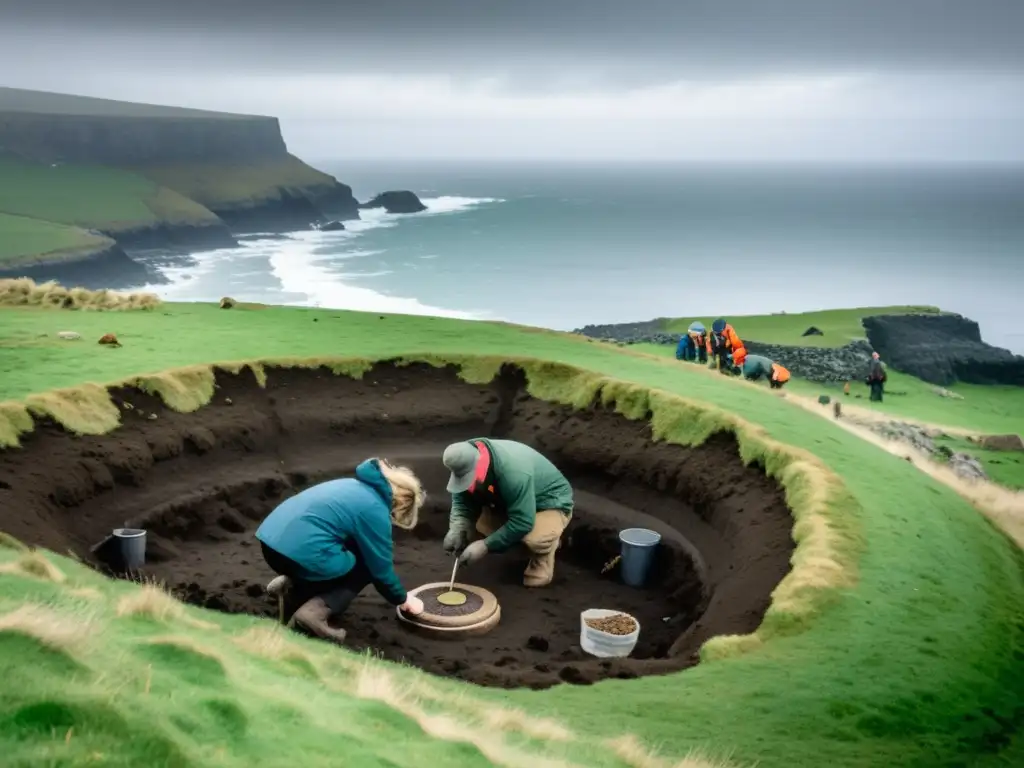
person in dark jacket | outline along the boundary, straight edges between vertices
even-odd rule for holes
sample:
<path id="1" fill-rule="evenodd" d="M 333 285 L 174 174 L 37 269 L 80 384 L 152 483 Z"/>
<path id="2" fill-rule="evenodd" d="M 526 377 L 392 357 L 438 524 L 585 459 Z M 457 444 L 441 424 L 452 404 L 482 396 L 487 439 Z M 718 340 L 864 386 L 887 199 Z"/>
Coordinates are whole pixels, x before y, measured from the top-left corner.
<path id="1" fill-rule="evenodd" d="M 883 365 L 877 352 L 873 352 L 871 361 L 866 379 L 866 382 L 870 388 L 870 401 L 883 402 L 884 385 L 887 380 L 887 376 Z"/>
<path id="2" fill-rule="evenodd" d="M 354 478 L 341 478 L 317 484 L 282 502 L 264 520 L 256 532 L 265 561 L 278 575 L 266 588 L 271 596 L 281 596 L 293 589 L 299 605 L 288 626 L 298 625 L 318 636 L 343 643 L 346 631 L 331 627 L 329 621 L 345 611 L 357 595 L 371 582 L 387 601 L 414 616 L 422 612 L 423 604 L 417 597 L 408 594 L 394 570 L 392 526 L 410 530 L 415 527 L 425 495 L 419 480 L 409 469 L 393 466 L 382 459 L 372 458 L 357 465 Z"/>
<path id="3" fill-rule="evenodd" d="M 707 363 L 706 334 L 705 326 L 698 321 L 691 324 L 686 333 L 682 335 L 676 349 L 676 359 L 681 361 Z"/>
<path id="4" fill-rule="evenodd" d="M 448 446 L 443 455 L 443 464 L 452 472 L 447 488 L 452 495 L 449 529 L 442 543 L 447 554 L 459 554 L 460 563 L 468 565 L 477 562 L 490 553 L 504 552 L 519 544 L 524 545 L 531 555 L 524 573 L 523 584 L 528 587 L 543 587 L 551 583 L 554 574 L 555 556 L 561 537 L 573 514 L 573 490 L 565 476 L 544 456 L 529 446 L 512 440 L 478 438 Z M 482 537 L 470 543 L 473 530 Z"/>
<path id="5" fill-rule="evenodd" d="M 707 335 L 706 350 L 711 360 L 709 367 L 716 368 L 723 373 L 736 375 L 740 373 L 748 353 L 744 345 L 731 325 L 723 317 L 714 321 L 711 332 Z"/>

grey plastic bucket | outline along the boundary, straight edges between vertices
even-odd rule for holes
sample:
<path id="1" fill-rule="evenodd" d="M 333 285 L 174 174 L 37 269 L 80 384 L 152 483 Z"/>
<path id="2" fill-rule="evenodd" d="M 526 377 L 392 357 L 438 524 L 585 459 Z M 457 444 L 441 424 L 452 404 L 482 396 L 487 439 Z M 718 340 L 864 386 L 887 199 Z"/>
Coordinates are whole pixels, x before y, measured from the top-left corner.
<path id="1" fill-rule="evenodd" d="M 146 542 L 146 533 L 145 529 L 125 528 L 113 529 L 113 535 L 119 542 L 122 559 L 125 569 L 129 571 L 139 569 L 145 564 Z"/>
<path id="2" fill-rule="evenodd" d="M 652 530 L 641 528 L 630 528 L 621 531 L 619 535 L 621 546 L 621 575 L 624 582 L 629 586 L 638 587 L 644 586 L 653 563 L 658 544 L 662 538 L 660 534 Z"/>

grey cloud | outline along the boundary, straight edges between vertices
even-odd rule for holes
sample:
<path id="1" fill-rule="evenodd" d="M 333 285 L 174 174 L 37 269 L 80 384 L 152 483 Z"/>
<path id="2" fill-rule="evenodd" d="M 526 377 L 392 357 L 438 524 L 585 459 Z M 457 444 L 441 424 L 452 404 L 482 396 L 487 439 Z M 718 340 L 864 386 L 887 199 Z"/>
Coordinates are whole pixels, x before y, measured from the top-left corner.
<path id="1" fill-rule="evenodd" d="M 135 61 L 146 50 L 153 63 L 171 66 L 176 52 L 180 66 L 211 66 L 255 72 L 286 69 L 404 74 L 413 71 L 505 76 L 513 80 L 550 78 L 554 73 L 585 69 L 605 86 L 615 81 L 625 85 L 690 78 L 782 74 L 826 70 L 1024 70 L 1024 2 L 1017 0 L 368 0 L 361 2 L 338 0 L 86 0 L 28 0 L 13 12 L 0 9 L 0 30 L 68 46 L 68 50 L 87 51 L 91 41 L 103 40 L 104 50 L 93 50 L 94 56 L 116 55 L 118 46 Z"/>

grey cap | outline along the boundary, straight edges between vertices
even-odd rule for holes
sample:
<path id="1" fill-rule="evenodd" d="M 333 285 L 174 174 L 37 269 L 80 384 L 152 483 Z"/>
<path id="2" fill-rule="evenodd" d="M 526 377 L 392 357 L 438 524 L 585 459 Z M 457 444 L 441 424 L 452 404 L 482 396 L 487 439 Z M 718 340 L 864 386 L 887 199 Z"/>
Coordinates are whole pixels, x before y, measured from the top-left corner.
<path id="1" fill-rule="evenodd" d="M 450 445 L 444 450 L 442 462 L 452 473 L 447 486 L 448 492 L 453 493 L 465 492 L 472 485 L 475 475 L 476 466 L 480 455 L 478 449 L 469 442 L 458 442 Z"/>

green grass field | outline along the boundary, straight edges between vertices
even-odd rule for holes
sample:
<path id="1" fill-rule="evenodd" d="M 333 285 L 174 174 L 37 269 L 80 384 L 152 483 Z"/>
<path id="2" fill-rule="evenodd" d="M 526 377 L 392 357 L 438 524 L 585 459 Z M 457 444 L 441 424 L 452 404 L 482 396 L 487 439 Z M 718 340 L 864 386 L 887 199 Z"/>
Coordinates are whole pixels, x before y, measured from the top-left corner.
<path id="1" fill-rule="evenodd" d="M 107 247 L 113 243 L 109 238 L 92 234 L 82 229 L 26 217 L 0 213 L 0 265 L 19 263 L 42 256 L 52 256 L 56 254 L 73 254 L 98 250 Z"/>
<path id="2" fill-rule="evenodd" d="M 739 334 L 741 339 L 781 345 L 819 347 L 840 347 L 853 340 L 866 338 L 861 318 L 882 314 L 936 314 L 940 312 L 939 308 L 927 306 L 893 306 L 885 307 L 827 310 L 813 312 L 771 315 L 731 316 L 727 318 Z M 693 321 L 699 320 L 709 329 L 715 318 L 707 317 L 699 318 L 674 318 L 665 323 L 666 332 L 683 333 Z M 824 335 L 806 337 L 802 335 L 811 326 L 817 327 Z"/>
<path id="3" fill-rule="evenodd" d="M 794 377 L 787 386 L 788 390 L 809 397 L 825 394 L 894 419 L 905 419 L 983 434 L 999 434 L 1012 433 L 1024 435 L 1024 388 L 1008 386 L 989 386 L 958 384 L 948 388 L 963 399 L 940 397 L 935 387 L 914 377 L 890 369 L 886 395 L 883 403 L 872 403 L 867 398 L 867 387 L 857 382 L 852 382 L 850 398 L 844 398 L 841 383 L 812 382 Z M 955 449 L 979 458 L 993 482 L 1014 489 L 1024 489 L 1024 458 L 1015 454 L 980 449 L 965 440 L 954 438 L 945 442 Z M 668 345 L 634 344 L 632 349 L 674 361 L 674 348 Z"/>
<path id="4" fill-rule="evenodd" d="M 776 454 L 769 462 L 786 482 L 788 503 L 799 511 L 829 498 L 825 517 L 803 519 L 795 562 L 805 588 L 830 600 L 811 602 L 811 615 L 795 620 L 780 589 L 760 643 L 724 645 L 732 651 L 680 674 L 537 692 L 472 689 L 421 675 L 389 664 L 358 665 L 350 654 L 296 638 L 285 643 L 265 622 L 146 603 L 129 584 L 112 584 L 56 554 L 48 557 L 68 577 L 65 583 L 37 563 L 12 566 L 16 553 L 1 554 L 8 572 L 0 576 L 0 749 L 11 765 L 165 765 L 326 764 L 420 766 L 432 759 L 452 765 L 592 766 L 668 766 L 695 748 L 739 766 L 1014 766 L 1024 760 L 1024 559 L 1020 550 L 962 498 L 907 463 L 765 390 L 743 386 L 705 370 L 569 336 L 496 324 L 293 308 L 235 308 L 177 304 L 145 312 L 73 312 L 0 309 L 0 400 L 198 363 L 289 357 L 522 356 L 566 365 L 720 407 L 763 430 L 770 439 L 811 452 L 843 482 L 839 488 L 802 483 Z M 671 402 L 655 414 L 668 439 L 697 442 L 720 417 Z M 580 377 L 553 366 L 535 365 L 530 386 L 548 399 L 571 400 Z M 627 732 L 666 756 L 662 763 L 604 743 Z M 635 392 L 619 404 L 642 413 L 657 400 Z M 837 550 L 827 557 L 809 543 L 839 535 Z M 94 341 L 109 331 L 117 334 L 124 348 L 101 348 Z M 63 343 L 52 336 L 58 330 L 78 330 L 84 341 Z M 538 723 L 499 706 L 555 722 Z M 501 737 L 508 756 L 485 739 Z"/>
<path id="5" fill-rule="evenodd" d="M 171 223 L 203 225 L 218 222 L 217 218 L 201 205 L 140 175 L 128 171 L 98 166 L 61 165 L 51 166 L 0 158 L 0 212 L 87 228 L 98 228 L 115 231 Z"/>
<path id="6" fill-rule="evenodd" d="M 213 173 L 209 167 L 181 165 L 170 167 L 149 167 L 136 169 L 140 174 L 201 204 L 215 208 L 223 205 L 279 199 L 281 189 L 306 189 L 333 186 L 335 180 L 330 176 L 315 169 L 292 155 L 288 155 L 286 159 L 241 167 L 220 167 Z"/>

